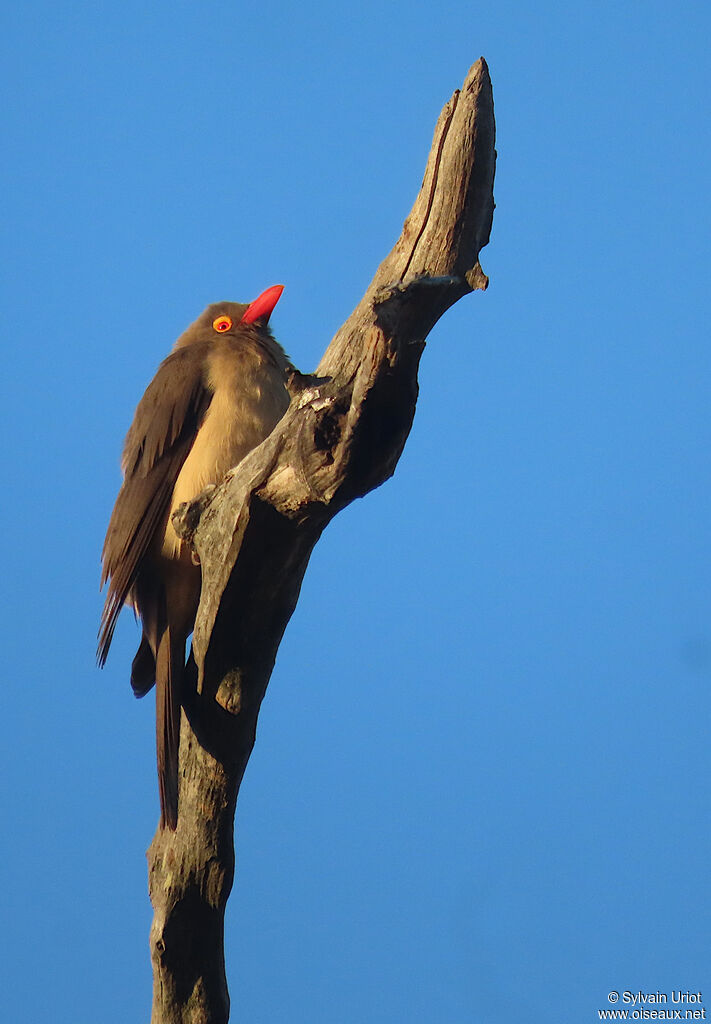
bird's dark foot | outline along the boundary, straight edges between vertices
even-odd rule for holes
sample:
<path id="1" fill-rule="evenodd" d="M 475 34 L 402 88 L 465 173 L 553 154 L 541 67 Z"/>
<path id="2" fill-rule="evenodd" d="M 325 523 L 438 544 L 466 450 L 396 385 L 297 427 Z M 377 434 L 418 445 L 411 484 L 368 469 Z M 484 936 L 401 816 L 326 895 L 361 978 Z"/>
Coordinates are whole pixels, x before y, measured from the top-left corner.
<path id="1" fill-rule="evenodd" d="M 201 517 L 206 507 L 210 504 L 217 485 L 209 484 L 193 501 L 181 503 L 176 508 L 171 517 L 172 524 L 178 537 L 185 542 L 190 543 L 199 523 Z"/>

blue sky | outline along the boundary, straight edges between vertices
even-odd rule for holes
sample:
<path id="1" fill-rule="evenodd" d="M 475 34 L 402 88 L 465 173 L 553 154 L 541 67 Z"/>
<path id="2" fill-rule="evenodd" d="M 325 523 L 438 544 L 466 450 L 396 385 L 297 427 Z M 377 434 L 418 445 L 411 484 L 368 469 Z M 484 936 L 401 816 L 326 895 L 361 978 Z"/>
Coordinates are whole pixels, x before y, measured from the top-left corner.
<path id="1" fill-rule="evenodd" d="M 126 613 L 103 674 L 94 668 L 100 547 L 119 481 L 118 456 L 136 401 L 177 335 L 211 300 L 248 300 L 276 281 L 287 286 L 272 325 L 297 365 L 310 371 L 393 242 L 417 192 L 438 111 L 482 53 L 494 82 L 499 154 L 493 239 L 481 257 L 491 288 L 458 302 L 429 337 L 414 428 L 393 481 L 339 515 L 317 547 L 274 671 L 237 811 L 237 880 L 228 911 L 226 943 L 234 1019 L 266 1024 L 348 1024 L 406 1022 L 569 1024 L 596 1020 L 609 991 L 701 990 L 711 1004 L 709 957 L 710 450 L 708 5 L 700 3 L 447 4 L 366 3 L 353 7 L 168 3 L 57 6 L 30 1 L 5 12 L 2 48 L 6 94 L 4 325 L 5 547 L 1 877 L 6 1019 L 78 1024 L 147 1019 L 150 1000 L 145 852 L 157 821 L 152 701 L 135 702 L 127 681 L 137 628 Z"/>

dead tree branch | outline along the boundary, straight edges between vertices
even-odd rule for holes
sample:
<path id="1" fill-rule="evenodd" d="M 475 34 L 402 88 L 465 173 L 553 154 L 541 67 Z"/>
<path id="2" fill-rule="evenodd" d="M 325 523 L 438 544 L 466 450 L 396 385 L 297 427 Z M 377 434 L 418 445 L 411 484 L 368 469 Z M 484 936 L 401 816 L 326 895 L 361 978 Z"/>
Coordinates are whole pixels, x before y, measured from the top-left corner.
<path id="1" fill-rule="evenodd" d="M 216 488 L 176 514 L 176 526 L 192 543 L 202 566 L 202 594 L 183 706 L 180 745 L 179 818 L 177 831 L 158 831 L 148 852 L 150 892 L 155 914 L 150 938 L 154 973 L 153 1024 L 225 1024 L 230 1013 L 223 950 L 224 913 L 234 874 L 233 821 L 238 789 L 255 740 L 257 717 L 284 630 L 295 607 L 310 554 L 325 526 L 342 507 L 384 482 L 393 473 L 411 427 L 417 396 L 417 369 L 427 335 L 442 314 L 462 296 L 489 283 L 478 262 L 479 250 L 488 243 L 494 207 L 495 131 L 491 84 L 485 60 L 479 59 L 439 116 L 420 192 L 391 253 L 383 260 L 362 300 L 329 345 L 314 376 L 293 375 L 291 406 L 272 434 Z"/>

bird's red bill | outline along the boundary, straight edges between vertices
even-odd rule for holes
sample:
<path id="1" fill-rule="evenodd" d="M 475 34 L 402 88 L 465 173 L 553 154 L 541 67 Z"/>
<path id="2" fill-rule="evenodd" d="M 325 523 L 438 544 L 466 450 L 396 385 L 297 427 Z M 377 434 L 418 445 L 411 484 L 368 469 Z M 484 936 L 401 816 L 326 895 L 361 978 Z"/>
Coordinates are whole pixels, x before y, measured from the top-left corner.
<path id="1" fill-rule="evenodd" d="M 256 299 L 249 305 L 242 318 L 241 323 L 249 324 L 261 319 L 267 321 L 276 305 L 284 289 L 284 285 L 274 285 L 266 290 Z"/>

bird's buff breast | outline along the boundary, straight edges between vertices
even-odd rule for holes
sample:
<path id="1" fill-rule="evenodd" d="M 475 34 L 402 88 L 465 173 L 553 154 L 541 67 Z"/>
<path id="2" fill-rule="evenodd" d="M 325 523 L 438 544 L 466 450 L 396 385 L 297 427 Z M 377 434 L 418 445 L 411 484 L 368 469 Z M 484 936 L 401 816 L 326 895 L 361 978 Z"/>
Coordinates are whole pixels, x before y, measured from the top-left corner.
<path id="1" fill-rule="evenodd" d="M 208 484 L 216 484 L 270 433 L 289 405 L 282 373 L 270 363 L 258 358 L 243 359 L 237 367 L 233 358 L 227 362 L 218 355 L 209 366 L 209 377 L 214 393 L 204 420 L 176 481 L 165 531 L 162 554 L 170 558 L 180 558 L 182 545 L 172 526 L 171 515 L 181 503 L 193 500 Z"/>

